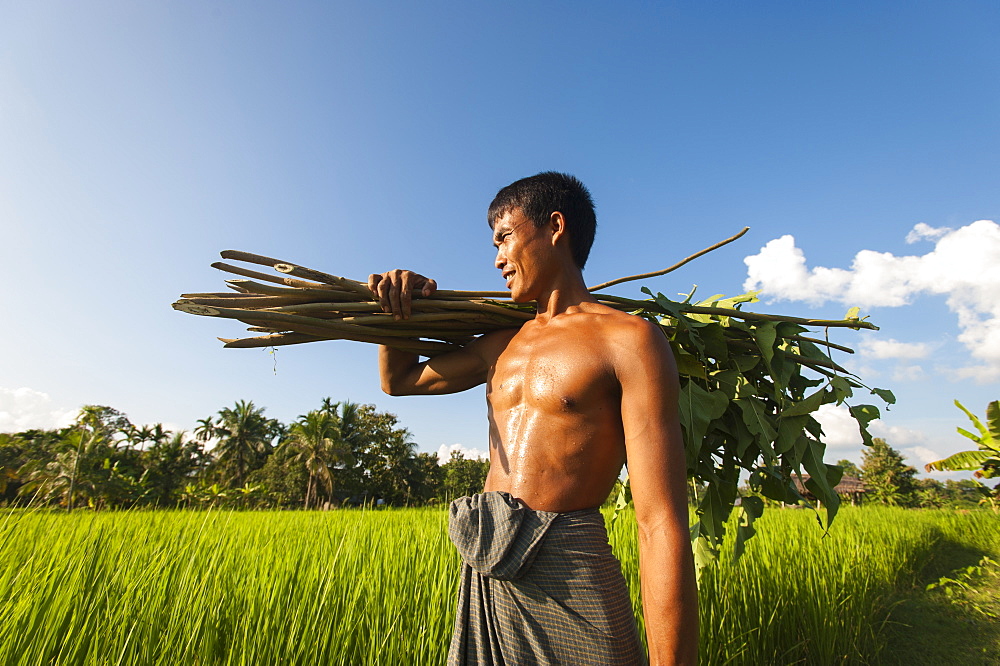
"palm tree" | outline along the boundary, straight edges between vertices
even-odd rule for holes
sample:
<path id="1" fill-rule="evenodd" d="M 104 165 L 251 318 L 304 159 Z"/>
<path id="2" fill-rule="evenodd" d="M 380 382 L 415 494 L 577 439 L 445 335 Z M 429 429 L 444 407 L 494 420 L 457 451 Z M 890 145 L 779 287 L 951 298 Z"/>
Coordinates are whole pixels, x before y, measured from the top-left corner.
<path id="1" fill-rule="evenodd" d="M 141 427 L 131 426 L 125 433 L 125 440 L 129 448 L 135 447 L 143 451 L 145 443 L 150 442 L 154 446 L 161 444 L 171 437 L 171 431 L 165 430 L 161 422 L 153 425 L 145 425 Z"/>
<path id="2" fill-rule="evenodd" d="M 66 505 L 69 511 L 74 507 L 77 493 L 83 488 L 85 494 L 94 487 L 87 478 L 87 469 L 81 470 L 81 459 L 86 458 L 93 440 L 93 433 L 76 427 L 66 429 L 59 443 L 61 450 L 49 461 L 35 461 L 26 465 L 22 470 L 25 474 L 26 483 L 18 490 L 22 496 L 33 496 L 45 501 L 55 500 Z"/>
<path id="3" fill-rule="evenodd" d="M 291 458 L 304 464 L 308 474 L 308 481 L 304 504 L 305 509 L 317 503 L 319 483 L 323 485 L 328 497 L 332 497 L 334 482 L 332 469 L 338 464 L 351 463 L 351 452 L 344 444 L 336 415 L 326 408 L 319 410 L 315 410 L 299 417 L 298 421 L 290 426 L 287 438 L 283 444 L 291 454 Z"/>
<path id="4" fill-rule="evenodd" d="M 276 435 L 280 434 L 281 426 L 275 419 L 266 418 L 263 414 L 265 408 L 257 408 L 251 401 L 238 401 L 233 409 L 225 408 L 219 412 L 213 435 L 220 439 L 215 449 L 217 466 L 222 475 L 235 487 L 244 486 L 249 473 L 262 465 L 272 448 L 272 441 Z"/>
<path id="5" fill-rule="evenodd" d="M 197 421 L 198 425 L 193 432 L 197 440 L 201 442 L 207 442 L 216 436 L 216 426 L 213 417 L 210 416 Z"/>
<path id="6" fill-rule="evenodd" d="M 345 401 L 341 403 L 332 403 L 331 413 L 335 416 L 339 431 L 341 444 L 349 449 L 352 453 L 358 451 L 366 445 L 369 437 L 365 428 L 366 420 L 371 416 L 370 412 L 356 403 Z M 323 400 L 326 409 L 329 398 Z"/>

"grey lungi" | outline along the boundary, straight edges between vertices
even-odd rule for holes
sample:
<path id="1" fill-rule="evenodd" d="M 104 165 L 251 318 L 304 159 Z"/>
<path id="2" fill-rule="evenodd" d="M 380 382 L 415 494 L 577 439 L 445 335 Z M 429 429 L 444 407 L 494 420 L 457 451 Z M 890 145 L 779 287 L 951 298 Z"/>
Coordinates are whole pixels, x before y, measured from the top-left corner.
<path id="1" fill-rule="evenodd" d="M 516 666 L 520 664 L 626 666 L 646 663 L 645 653 L 640 642 L 626 583 L 608 542 L 604 519 L 598 509 L 558 513 L 531 510 L 506 492 L 490 492 L 455 500 L 450 507 L 449 534 L 463 559 L 455 625 L 447 664 L 452 665 Z"/>

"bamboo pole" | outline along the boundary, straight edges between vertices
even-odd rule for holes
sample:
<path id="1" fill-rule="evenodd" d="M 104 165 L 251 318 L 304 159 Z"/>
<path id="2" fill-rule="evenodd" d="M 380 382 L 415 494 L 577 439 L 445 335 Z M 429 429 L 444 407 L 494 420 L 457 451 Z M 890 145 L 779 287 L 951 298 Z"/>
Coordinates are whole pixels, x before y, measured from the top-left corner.
<path id="1" fill-rule="evenodd" d="M 221 262 L 213 262 L 210 267 L 233 274 L 245 277 L 283 285 L 288 287 L 309 288 L 323 288 L 324 284 L 286 277 L 275 276 L 235 266 Z"/>
<path id="2" fill-rule="evenodd" d="M 335 301 L 342 299 L 359 300 L 354 292 L 324 288 L 317 289 L 311 288 L 299 288 L 279 287 L 248 280 L 236 280 L 228 279 L 225 283 L 232 287 L 239 287 L 256 294 L 277 296 L 292 295 L 308 296 L 314 299 L 323 298 L 327 300 Z"/>

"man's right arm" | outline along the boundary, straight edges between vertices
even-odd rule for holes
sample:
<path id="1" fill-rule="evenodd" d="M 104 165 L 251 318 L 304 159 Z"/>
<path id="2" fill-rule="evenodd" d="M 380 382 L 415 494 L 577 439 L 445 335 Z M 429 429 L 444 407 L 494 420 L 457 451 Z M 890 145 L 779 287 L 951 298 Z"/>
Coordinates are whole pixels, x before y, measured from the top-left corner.
<path id="1" fill-rule="evenodd" d="M 387 394 L 395 396 L 445 394 L 463 391 L 485 383 L 491 362 L 487 358 L 488 350 L 496 346 L 498 331 L 480 337 L 460 349 L 442 354 L 421 363 L 418 355 L 382 345 L 379 352 L 379 364 L 381 387 Z"/>
<path id="2" fill-rule="evenodd" d="M 442 394 L 460 392 L 486 382 L 489 369 L 515 331 L 497 331 L 481 336 L 462 348 L 442 354 L 421 363 L 418 355 L 385 346 L 380 346 L 379 361 L 381 387 L 387 394 L 396 396 Z M 411 300 L 415 292 L 425 297 L 432 295 L 436 288 L 435 281 L 410 271 L 396 270 L 380 274 L 372 274 L 369 278 L 369 287 L 385 312 L 390 313 L 397 319 L 409 318 L 411 310 Z"/>

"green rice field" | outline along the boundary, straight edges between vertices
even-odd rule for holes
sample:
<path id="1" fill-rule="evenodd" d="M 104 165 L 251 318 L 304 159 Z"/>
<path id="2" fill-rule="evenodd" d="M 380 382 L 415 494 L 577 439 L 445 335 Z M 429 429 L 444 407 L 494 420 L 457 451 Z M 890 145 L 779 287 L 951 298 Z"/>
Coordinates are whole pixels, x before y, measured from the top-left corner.
<path id="1" fill-rule="evenodd" d="M 458 558 L 446 535 L 447 513 L 441 508 L 364 511 L 298 512 L 62 512 L 13 510 L 0 514 L 0 664 L 444 664 L 452 627 Z M 767 511 L 744 557 L 734 564 L 727 555 L 701 578 L 700 591 L 702 664 L 890 663 L 886 645 L 894 630 L 890 614 L 943 548 L 1000 558 L 1000 518 L 989 512 L 922 511 L 869 507 L 844 509 L 825 538 L 810 511 Z M 636 533 L 628 515 L 612 531 L 612 541 L 630 584 L 638 615 Z"/>

